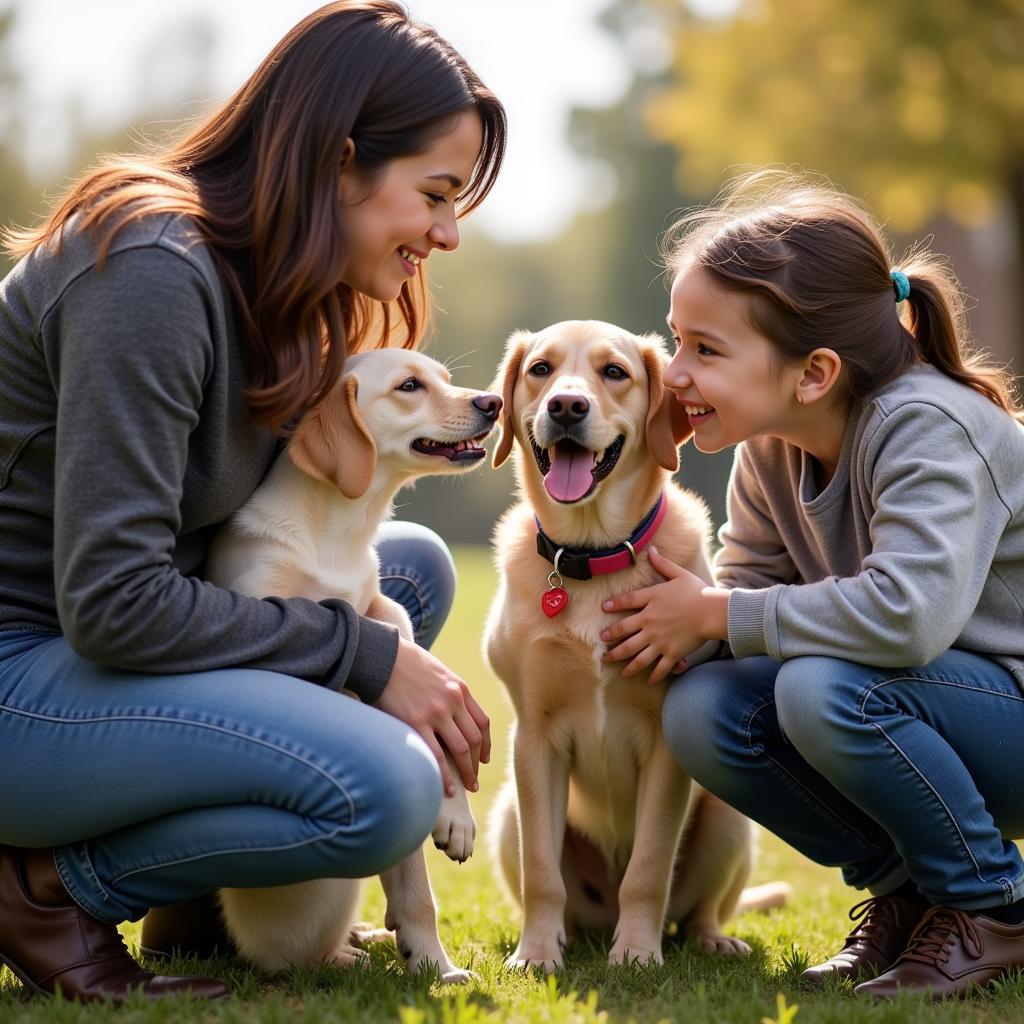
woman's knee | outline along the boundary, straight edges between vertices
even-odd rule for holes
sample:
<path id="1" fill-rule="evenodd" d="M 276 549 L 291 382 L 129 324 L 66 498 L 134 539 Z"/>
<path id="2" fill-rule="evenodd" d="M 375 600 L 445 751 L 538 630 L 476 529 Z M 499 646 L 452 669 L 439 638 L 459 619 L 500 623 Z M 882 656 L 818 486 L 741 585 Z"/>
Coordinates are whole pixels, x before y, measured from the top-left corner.
<path id="1" fill-rule="evenodd" d="M 384 593 L 404 607 L 411 618 L 418 643 L 425 647 L 431 646 L 448 616 L 454 599 L 456 580 L 456 569 L 449 549 L 435 532 L 420 524 L 400 521 L 386 523 L 379 535 L 377 545 L 381 563 L 381 586 Z"/>
<path id="2" fill-rule="evenodd" d="M 354 842 L 360 846 L 366 874 L 375 874 L 392 866 L 418 848 L 432 831 L 441 807 L 442 793 L 441 775 L 435 758 L 421 738 L 409 728 L 403 726 L 375 765 L 351 824 L 337 839 L 349 857 Z"/>

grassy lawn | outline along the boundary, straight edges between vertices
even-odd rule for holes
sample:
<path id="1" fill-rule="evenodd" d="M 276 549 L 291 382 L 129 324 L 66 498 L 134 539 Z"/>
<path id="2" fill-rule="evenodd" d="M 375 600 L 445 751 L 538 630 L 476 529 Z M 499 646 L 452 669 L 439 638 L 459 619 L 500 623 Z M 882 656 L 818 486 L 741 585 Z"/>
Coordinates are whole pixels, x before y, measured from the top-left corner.
<path id="1" fill-rule="evenodd" d="M 138 1024 L 170 1024 L 174 1022 L 358 1022 L 395 1021 L 404 1024 L 480 1024 L 501 1021 L 553 1024 L 699 1022 L 739 1024 L 833 1022 L 1024 1021 L 1024 980 L 1014 979 L 992 993 L 965 1003 L 934 1007 L 924 1000 L 905 998 L 893 1004 L 869 1005 L 839 989 L 811 995 L 794 983 L 803 967 L 833 952 L 847 932 L 846 910 L 857 897 L 843 889 L 835 872 L 817 867 L 765 834 L 753 882 L 784 878 L 797 889 L 791 907 L 765 915 L 749 914 L 732 921 L 728 929 L 751 944 L 755 954 L 744 961 L 718 959 L 698 953 L 684 945 L 667 945 L 665 966 L 609 969 L 605 961 L 609 937 L 594 937 L 569 949 L 565 971 L 556 979 L 504 973 L 500 961 L 516 944 L 519 916 L 496 882 L 483 835 L 472 860 L 459 867 L 431 849 L 427 857 L 438 900 L 441 937 L 455 963 L 473 967 L 480 979 L 463 990 L 449 990 L 428 978 L 407 976 L 392 945 L 375 946 L 367 971 L 303 970 L 275 978 L 222 962 L 177 961 L 168 973 L 202 970 L 231 980 L 235 995 L 228 1001 L 207 1005 L 182 999 L 148 1008 L 141 1000 L 122 1010 L 25 999 L 9 972 L 0 971 L 0 1023 L 101 1022 L 113 1018 Z M 506 765 L 509 711 L 500 685 L 484 666 L 479 653 L 481 629 L 495 583 L 487 551 L 466 548 L 456 551 L 461 578 L 456 607 L 436 650 L 440 657 L 467 680 L 492 718 L 495 749 L 491 766 L 483 773 L 474 808 L 481 827 Z M 371 883 L 362 917 L 381 923 L 384 901 L 378 884 Z M 124 928 L 130 943 L 138 941 L 138 925 Z"/>

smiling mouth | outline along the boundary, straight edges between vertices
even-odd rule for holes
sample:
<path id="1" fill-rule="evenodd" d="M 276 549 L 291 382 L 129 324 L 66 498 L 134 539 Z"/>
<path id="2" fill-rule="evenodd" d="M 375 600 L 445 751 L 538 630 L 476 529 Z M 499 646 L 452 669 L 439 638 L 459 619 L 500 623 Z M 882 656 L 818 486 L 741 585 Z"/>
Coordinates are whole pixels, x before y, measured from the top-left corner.
<path id="1" fill-rule="evenodd" d="M 550 449 L 541 448 L 530 433 L 530 440 L 537 465 L 544 479 L 544 486 L 549 495 L 558 502 L 568 504 L 577 502 L 588 496 L 600 481 L 608 476 L 616 464 L 624 446 L 626 436 L 620 435 L 602 452 L 595 452 L 569 439 L 560 440 Z"/>
<path id="2" fill-rule="evenodd" d="M 461 463 L 470 464 L 478 462 L 486 456 L 486 452 L 480 443 L 490 434 L 490 429 L 469 439 L 451 440 L 437 440 L 424 437 L 415 439 L 410 446 L 412 450 L 427 456 L 446 459 L 452 463 Z"/>

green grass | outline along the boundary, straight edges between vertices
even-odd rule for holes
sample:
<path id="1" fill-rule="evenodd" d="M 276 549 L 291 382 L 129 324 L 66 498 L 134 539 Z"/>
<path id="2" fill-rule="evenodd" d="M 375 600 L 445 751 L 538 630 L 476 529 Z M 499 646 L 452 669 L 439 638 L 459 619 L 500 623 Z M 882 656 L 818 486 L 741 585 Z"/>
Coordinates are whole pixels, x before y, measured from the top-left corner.
<path id="1" fill-rule="evenodd" d="M 472 966 L 481 979 L 461 990 L 447 988 L 428 977 L 409 978 L 390 944 L 374 946 L 368 970 L 297 970 L 276 978 L 224 962 L 175 961 L 168 973 L 204 971 L 231 980 L 233 997 L 216 1005 L 177 999 L 149 1007 L 141 999 L 120 1010 L 25 998 L 9 972 L 0 971 L 0 1024 L 85 1024 L 112 1019 L 139 1024 L 242 1022 L 399 1022 L 403 1024 L 489 1024 L 500 1021 L 546 1024 L 701 1022 L 733 1024 L 836 1022 L 885 1022 L 1024 1021 L 1024 980 L 1017 978 L 969 1002 L 935 1007 L 924 999 L 904 998 L 892 1004 L 869 1005 L 840 989 L 814 994 L 802 991 L 794 981 L 803 967 L 835 951 L 847 932 L 846 910 L 857 896 L 843 889 L 836 872 L 815 866 L 766 833 L 753 882 L 782 878 L 796 886 L 791 906 L 768 915 L 749 914 L 730 922 L 729 929 L 753 946 L 754 955 L 741 961 L 704 956 L 685 945 L 666 945 L 664 966 L 610 969 L 606 963 L 608 937 L 593 936 L 569 949 L 565 969 L 556 979 L 504 973 L 501 960 L 515 946 L 520 917 L 496 883 L 483 834 L 472 859 L 460 867 L 431 849 L 427 858 L 438 899 L 441 937 L 455 963 Z M 495 583 L 487 551 L 466 548 L 456 551 L 460 580 L 456 607 L 435 651 L 470 684 L 493 720 L 494 754 L 473 804 L 482 827 L 504 771 L 508 753 L 509 708 L 499 683 L 486 669 L 479 654 L 481 629 Z M 381 923 L 384 902 L 378 884 L 370 883 L 362 917 Z M 124 927 L 130 944 L 138 942 L 138 925 Z"/>

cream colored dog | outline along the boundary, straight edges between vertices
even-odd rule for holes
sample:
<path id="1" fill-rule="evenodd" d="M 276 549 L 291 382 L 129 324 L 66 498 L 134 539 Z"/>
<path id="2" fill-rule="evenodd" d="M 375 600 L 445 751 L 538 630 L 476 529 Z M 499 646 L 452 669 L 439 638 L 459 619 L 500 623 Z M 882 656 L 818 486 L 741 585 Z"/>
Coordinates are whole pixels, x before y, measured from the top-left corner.
<path id="1" fill-rule="evenodd" d="M 406 639 L 413 636 L 406 610 L 380 593 L 374 538 L 382 521 L 390 516 L 397 489 L 424 475 L 465 471 L 480 464 L 486 454 L 480 443 L 494 425 L 502 402 L 498 396 L 451 386 L 446 368 L 421 353 L 387 348 L 349 357 L 343 377 L 327 397 L 303 419 L 292 440 L 255 493 L 215 537 L 206 574 L 219 585 L 247 595 L 346 599 L 362 614 L 395 624 Z M 220 895 L 228 930 L 243 955 L 267 969 L 329 961 L 348 965 L 365 955 L 350 942 L 381 934 L 352 932 L 361 886 L 360 880 L 332 878 L 266 889 L 223 889 Z M 453 966 L 439 940 L 434 906 L 422 848 L 381 876 L 387 900 L 386 925 L 393 930 L 410 970 L 434 964 L 445 981 L 464 981 L 472 975 Z M 476 827 L 459 774 L 449 758 L 457 793 L 444 801 L 432 836 L 453 860 L 463 861 L 472 854 Z"/>
<path id="2" fill-rule="evenodd" d="M 486 654 L 514 704 L 513 773 L 493 811 L 491 832 L 504 880 L 524 909 L 523 931 L 509 966 L 560 969 L 566 940 L 576 928 L 615 928 L 610 963 L 660 961 L 665 922 L 678 922 L 710 952 L 749 953 L 743 941 L 722 935 L 722 925 L 743 898 L 743 909 L 782 902 L 787 887 L 777 885 L 744 891 L 752 860 L 752 827 L 745 817 L 699 788 L 688 812 L 691 784 L 671 756 L 660 729 L 664 686 L 649 686 L 644 675 L 625 679 L 618 664 L 603 662 L 599 632 L 613 620 L 600 606 L 609 595 L 662 581 L 640 549 L 655 538 L 660 553 L 709 581 L 707 509 L 670 479 L 679 462 L 661 373 L 666 359 L 660 338 L 635 336 L 610 324 L 574 320 L 510 338 L 499 375 L 503 394 L 503 433 L 493 461 L 501 464 L 517 444 L 516 473 L 521 501 L 505 514 L 495 532 L 495 556 L 502 580 L 486 626 Z M 593 578 L 569 578 L 585 561 Z M 538 519 L 548 556 L 539 554 Z"/>

